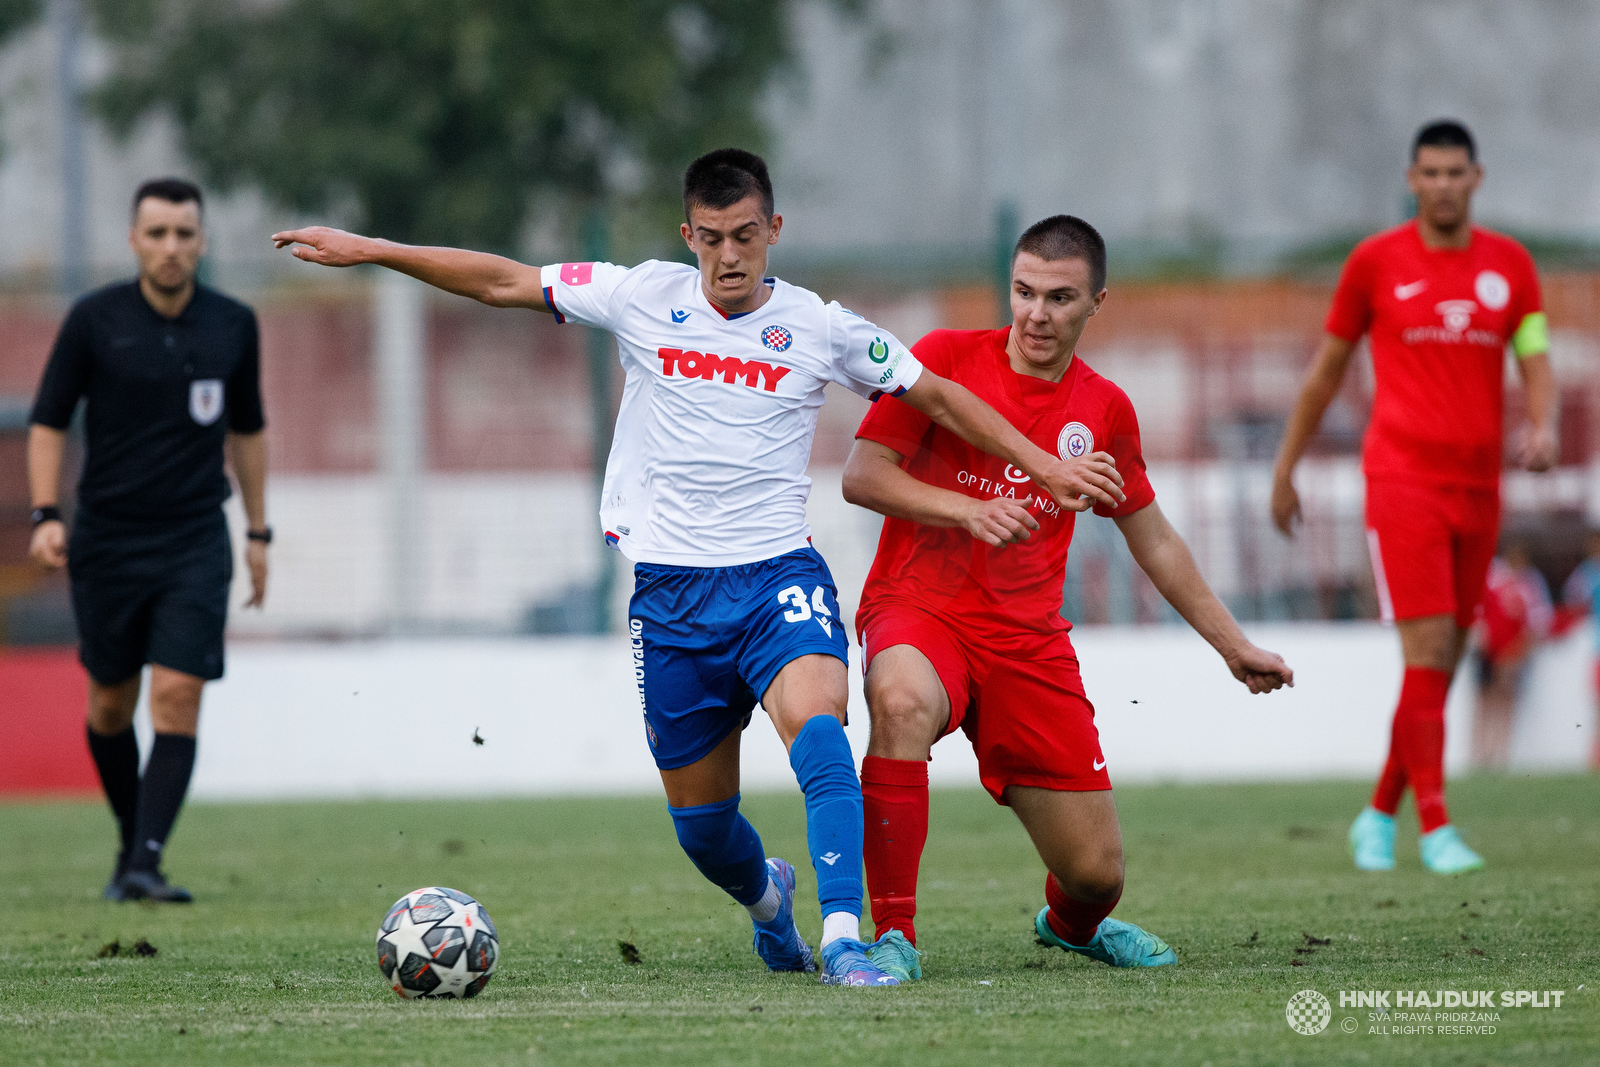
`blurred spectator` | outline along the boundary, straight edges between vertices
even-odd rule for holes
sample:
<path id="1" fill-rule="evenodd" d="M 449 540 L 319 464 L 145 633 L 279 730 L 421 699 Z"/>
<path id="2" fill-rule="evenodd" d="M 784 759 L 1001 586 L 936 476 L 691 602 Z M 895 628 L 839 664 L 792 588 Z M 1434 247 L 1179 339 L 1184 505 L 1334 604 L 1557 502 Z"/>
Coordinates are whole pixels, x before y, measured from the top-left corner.
<path id="1" fill-rule="evenodd" d="M 1475 637 L 1478 692 L 1472 739 L 1472 761 L 1477 767 L 1502 768 L 1507 765 L 1513 717 L 1521 684 L 1532 650 L 1550 634 L 1554 610 L 1545 577 L 1532 565 L 1526 545 L 1514 540 L 1506 544 L 1502 553 L 1492 561 Z"/>
<path id="2" fill-rule="evenodd" d="M 1596 638 L 1600 642 L 1600 527 L 1589 530 L 1586 543 L 1586 557 L 1569 577 L 1564 590 L 1564 606 L 1573 616 L 1592 615 L 1596 621 Z M 1600 722 L 1595 722 L 1590 757 L 1591 767 L 1600 768 Z M 1600 700 L 1600 654 L 1596 655 L 1595 672 L 1596 696 Z"/>

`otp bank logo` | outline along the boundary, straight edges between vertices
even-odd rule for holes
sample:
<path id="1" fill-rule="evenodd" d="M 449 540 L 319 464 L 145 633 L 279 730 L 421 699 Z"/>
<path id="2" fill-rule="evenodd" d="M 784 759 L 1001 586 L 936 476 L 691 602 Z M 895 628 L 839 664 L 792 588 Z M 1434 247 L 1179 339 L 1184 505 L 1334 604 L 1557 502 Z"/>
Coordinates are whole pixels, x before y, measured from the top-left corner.
<path id="1" fill-rule="evenodd" d="M 1453 333 L 1459 333 L 1465 330 L 1471 325 L 1473 313 L 1478 309 L 1474 301 L 1458 299 L 1441 301 L 1435 307 L 1435 311 L 1441 315 L 1444 326 Z"/>
<path id="2" fill-rule="evenodd" d="M 663 364 L 663 376 L 670 377 L 697 378 L 710 381 L 720 375 L 726 384 L 737 384 L 740 380 L 749 388 L 760 388 L 768 392 L 775 392 L 777 385 L 792 369 L 754 360 L 747 361 L 734 357 L 721 357 L 714 354 L 660 347 L 657 353 Z"/>

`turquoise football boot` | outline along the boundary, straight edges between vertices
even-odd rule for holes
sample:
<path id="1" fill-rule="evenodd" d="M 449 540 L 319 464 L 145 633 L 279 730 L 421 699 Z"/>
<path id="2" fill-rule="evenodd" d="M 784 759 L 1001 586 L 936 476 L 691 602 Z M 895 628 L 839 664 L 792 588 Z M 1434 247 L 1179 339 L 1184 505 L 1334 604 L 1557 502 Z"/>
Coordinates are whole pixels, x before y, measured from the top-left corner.
<path id="1" fill-rule="evenodd" d="M 1177 963 L 1176 954 L 1165 941 L 1133 924 L 1110 918 L 1103 919 L 1087 946 L 1075 946 L 1058 937 L 1048 924 L 1047 917 L 1050 909 L 1047 905 L 1036 915 L 1035 930 L 1040 943 L 1082 955 L 1114 967 L 1153 967 Z"/>
<path id="2" fill-rule="evenodd" d="M 867 954 L 870 960 L 885 972 L 893 976 L 903 984 L 923 977 L 920 961 L 921 954 L 899 930 L 891 929 L 868 947 Z"/>
<path id="3" fill-rule="evenodd" d="M 781 895 L 781 903 L 777 915 L 766 923 L 754 922 L 753 949 L 773 972 L 815 972 L 816 966 L 812 952 L 797 930 L 793 915 L 793 902 L 796 880 L 794 868 L 784 860 L 774 857 L 765 860 L 769 875 L 779 888 Z"/>
<path id="4" fill-rule="evenodd" d="M 1426 868 L 1433 873 L 1449 875 L 1463 873 L 1484 868 L 1484 859 L 1466 845 L 1452 824 L 1446 824 L 1420 837 L 1419 847 L 1422 860 Z"/>
<path id="5" fill-rule="evenodd" d="M 868 946 L 859 940 L 840 937 L 822 946 L 821 953 L 823 964 L 820 979 L 824 984 L 861 987 L 872 986 L 899 986 L 900 980 L 876 964 L 867 954 Z"/>
<path id="6" fill-rule="evenodd" d="M 1369 806 L 1363 809 L 1351 826 L 1348 836 L 1349 849 L 1357 868 L 1364 871 L 1385 871 L 1394 869 L 1395 820 L 1393 816 L 1382 813 Z"/>

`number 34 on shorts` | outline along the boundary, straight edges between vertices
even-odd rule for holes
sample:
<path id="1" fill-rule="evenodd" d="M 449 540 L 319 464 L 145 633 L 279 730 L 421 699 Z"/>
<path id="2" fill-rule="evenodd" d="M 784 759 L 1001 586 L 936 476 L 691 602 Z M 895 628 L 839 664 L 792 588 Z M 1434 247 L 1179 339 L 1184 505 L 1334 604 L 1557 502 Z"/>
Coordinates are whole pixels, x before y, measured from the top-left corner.
<path id="1" fill-rule="evenodd" d="M 834 614 L 827 605 L 824 586 L 814 586 L 808 602 L 804 589 L 797 585 L 792 585 L 777 593 L 777 603 L 788 606 L 783 615 L 785 621 L 791 623 L 801 623 L 814 618 L 826 634 L 831 637 L 834 620 Z"/>

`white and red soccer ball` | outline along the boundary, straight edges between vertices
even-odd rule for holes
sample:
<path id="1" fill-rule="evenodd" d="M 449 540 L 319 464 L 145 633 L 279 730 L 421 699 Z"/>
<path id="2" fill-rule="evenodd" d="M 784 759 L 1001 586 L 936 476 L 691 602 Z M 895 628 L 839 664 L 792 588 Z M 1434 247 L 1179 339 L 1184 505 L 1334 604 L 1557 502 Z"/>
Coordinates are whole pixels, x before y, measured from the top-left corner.
<path id="1" fill-rule="evenodd" d="M 481 992 L 496 968 L 499 952 L 496 930 L 483 906 L 468 895 L 443 887 L 423 887 L 406 894 L 389 909 L 377 935 L 378 964 L 383 975 L 395 993 L 405 998 L 470 998 Z"/>

